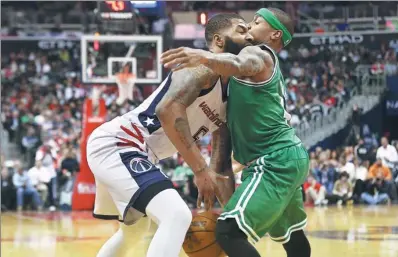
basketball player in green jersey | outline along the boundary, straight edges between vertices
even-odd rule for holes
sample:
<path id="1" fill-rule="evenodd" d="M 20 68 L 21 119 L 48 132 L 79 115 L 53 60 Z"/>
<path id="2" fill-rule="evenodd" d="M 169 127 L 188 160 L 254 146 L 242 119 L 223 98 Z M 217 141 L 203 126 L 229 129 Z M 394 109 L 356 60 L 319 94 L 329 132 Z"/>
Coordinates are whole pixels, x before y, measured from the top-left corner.
<path id="1" fill-rule="evenodd" d="M 285 85 L 276 53 L 291 42 L 293 31 L 293 23 L 287 14 L 276 8 L 263 8 L 258 11 L 250 25 L 250 33 L 258 45 L 246 47 L 237 55 L 229 54 L 215 54 L 201 50 L 185 48 L 174 49 L 163 54 L 162 61 L 166 67 L 172 67 L 177 64 L 176 70 L 203 64 L 222 76 L 230 77 L 228 102 L 227 123 L 231 134 L 234 157 L 237 161 L 246 166 L 242 174 L 242 183 L 228 201 L 218 221 L 216 235 L 219 243 L 229 257 L 260 257 L 259 253 L 247 239 L 255 243 L 268 232 L 273 241 L 282 243 L 288 257 L 309 257 L 311 253 L 310 245 L 303 231 L 306 224 L 306 213 L 304 212 L 301 186 L 307 176 L 309 168 L 309 158 L 306 150 L 288 122 L 290 116 L 285 110 Z"/>

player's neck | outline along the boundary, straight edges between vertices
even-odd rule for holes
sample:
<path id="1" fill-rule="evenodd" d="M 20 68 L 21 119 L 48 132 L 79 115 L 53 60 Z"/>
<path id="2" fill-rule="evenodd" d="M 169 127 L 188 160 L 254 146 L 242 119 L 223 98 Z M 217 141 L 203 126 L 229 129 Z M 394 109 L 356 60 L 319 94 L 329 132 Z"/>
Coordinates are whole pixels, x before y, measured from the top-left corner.
<path id="1" fill-rule="evenodd" d="M 265 44 L 272 49 L 274 51 L 278 53 L 279 52 L 283 49 L 283 46 L 278 42 L 270 42 Z"/>

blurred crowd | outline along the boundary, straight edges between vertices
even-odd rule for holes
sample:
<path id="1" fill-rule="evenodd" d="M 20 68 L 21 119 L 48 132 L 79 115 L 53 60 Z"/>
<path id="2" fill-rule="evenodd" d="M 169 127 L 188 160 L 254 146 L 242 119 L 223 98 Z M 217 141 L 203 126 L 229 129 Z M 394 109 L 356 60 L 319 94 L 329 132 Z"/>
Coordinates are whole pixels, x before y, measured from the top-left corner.
<path id="1" fill-rule="evenodd" d="M 336 204 L 341 205 L 362 203 L 370 205 L 383 204 L 398 203 L 398 193 L 397 189 L 398 183 L 398 141 L 391 145 L 386 137 L 382 137 L 379 145 L 375 136 L 370 131 L 366 125 L 361 133 L 363 137 L 359 139 L 357 144 L 332 151 L 318 147 L 315 151 L 310 153 L 310 173 L 303 187 L 307 205 L 313 205 L 318 206 L 332 204 Z"/>
<path id="2" fill-rule="evenodd" d="M 299 124 L 307 124 L 310 120 L 314 120 L 329 113 L 330 109 L 350 99 L 351 93 L 355 88 L 360 92 L 360 78 L 356 77 L 356 68 L 360 65 L 372 65 L 369 74 L 376 75 L 385 75 L 389 76 L 398 74 L 398 63 L 397 59 L 398 49 L 388 45 L 383 44 L 370 49 L 363 46 L 350 45 L 331 48 L 324 46 L 315 46 L 310 49 L 303 45 L 301 45 L 297 48 L 292 47 L 281 51 L 279 55 L 281 61 L 281 65 L 287 86 L 287 110 L 292 116 L 291 124 L 295 126 Z"/>
<path id="3" fill-rule="evenodd" d="M 91 88 L 83 85 L 78 76 L 80 57 L 65 50 L 58 50 L 52 53 L 30 52 L 12 53 L 8 56 L 2 56 L 2 71 L 1 119 L 3 128 L 7 132 L 9 141 L 17 146 L 17 152 L 9 153 L 11 159 L 6 161 L 3 155 L 1 159 L 2 197 L 3 209 L 21 209 L 26 206 L 25 202 L 31 203 L 33 208 L 39 209 L 46 208 L 53 210 L 58 207 L 63 208 L 70 208 L 71 194 L 76 173 L 79 171 L 81 130 L 82 126 L 82 113 L 84 100 L 91 92 Z M 130 104 L 126 103 L 121 106 L 116 106 L 117 91 L 116 87 L 110 87 L 103 91 L 103 96 L 109 108 L 109 119 L 128 111 L 136 105 L 142 97 L 136 97 L 137 103 Z M 24 201 L 25 196 L 30 200 Z"/>
<path id="4" fill-rule="evenodd" d="M 25 196 L 32 199 L 33 207 L 39 209 L 46 207 L 54 210 L 58 204 L 62 193 L 71 191 L 71 183 L 78 171 L 80 130 L 81 130 L 82 102 L 85 96 L 85 92 L 75 72 L 79 67 L 79 59 L 71 53 L 62 50 L 56 53 L 46 54 L 36 52 L 26 53 L 22 51 L 16 54 L 12 53 L 8 56 L 2 56 L 2 80 L 1 119 L 3 127 L 8 133 L 9 141 L 17 146 L 17 153 L 8 153 L 12 156 L 21 152 L 22 156 L 16 156 L 11 160 L 6 161 L 2 160 L 2 198 L 3 208 L 10 209 L 22 209 L 25 204 Z M 14 191 L 18 192 L 16 201 L 8 200 L 13 198 Z"/>

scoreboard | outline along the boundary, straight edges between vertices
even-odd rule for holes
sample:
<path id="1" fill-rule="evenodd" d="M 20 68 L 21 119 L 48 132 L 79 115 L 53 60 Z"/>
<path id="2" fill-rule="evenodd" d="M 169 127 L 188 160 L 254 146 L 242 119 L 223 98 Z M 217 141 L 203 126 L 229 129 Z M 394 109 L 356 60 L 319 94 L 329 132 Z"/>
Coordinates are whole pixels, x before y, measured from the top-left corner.
<path id="1" fill-rule="evenodd" d="M 99 10 L 100 16 L 102 20 L 129 20 L 133 19 L 133 10 L 132 5 L 130 1 L 100 1 L 99 4 Z"/>
<path id="2" fill-rule="evenodd" d="M 100 27 L 100 30 L 104 32 L 123 33 L 127 33 L 129 34 L 134 33 L 137 31 L 140 21 L 139 16 L 150 17 L 153 19 L 158 19 L 163 17 L 165 13 L 165 5 L 164 1 L 97 1 L 97 8 L 95 12 L 97 17 L 97 23 Z"/>

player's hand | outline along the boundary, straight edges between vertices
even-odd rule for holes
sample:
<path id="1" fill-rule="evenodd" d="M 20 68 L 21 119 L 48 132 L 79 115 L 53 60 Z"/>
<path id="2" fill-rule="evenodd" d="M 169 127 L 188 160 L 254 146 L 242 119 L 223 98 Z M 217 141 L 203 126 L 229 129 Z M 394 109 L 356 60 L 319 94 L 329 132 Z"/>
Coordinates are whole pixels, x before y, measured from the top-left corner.
<path id="1" fill-rule="evenodd" d="M 190 67 L 196 67 L 207 62 L 207 57 L 210 53 L 206 51 L 198 49 L 194 49 L 186 47 L 179 47 L 181 48 L 171 49 L 167 51 L 162 54 L 160 60 L 162 64 L 163 64 L 165 68 L 170 68 L 175 71 Z"/>
<path id="2" fill-rule="evenodd" d="M 227 176 L 223 176 L 218 174 L 210 169 L 206 169 L 206 170 L 199 173 L 195 174 L 194 182 L 198 188 L 198 192 L 197 207 L 201 209 L 202 202 L 203 200 L 206 210 L 210 210 L 214 204 L 215 196 L 220 194 L 217 184 L 217 180 L 227 180 L 228 178 Z"/>

